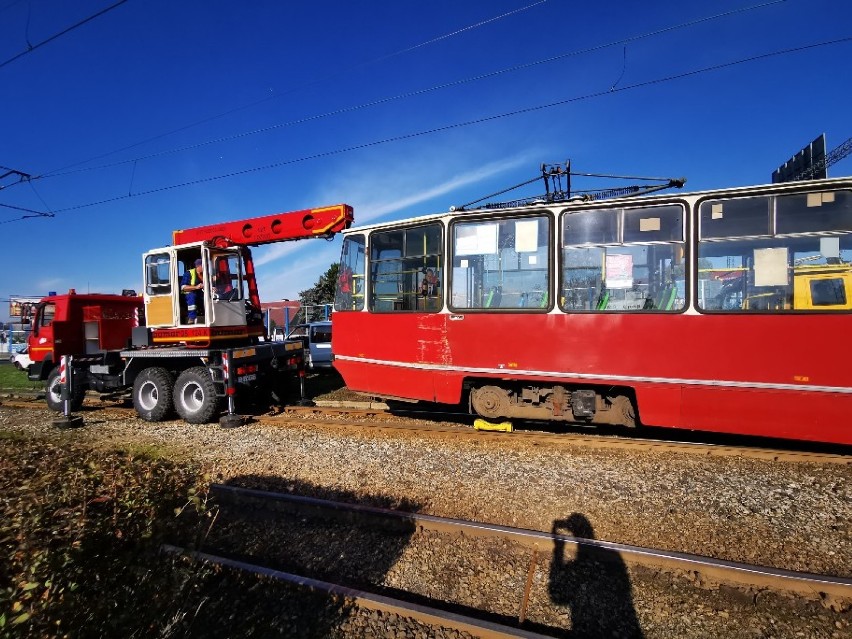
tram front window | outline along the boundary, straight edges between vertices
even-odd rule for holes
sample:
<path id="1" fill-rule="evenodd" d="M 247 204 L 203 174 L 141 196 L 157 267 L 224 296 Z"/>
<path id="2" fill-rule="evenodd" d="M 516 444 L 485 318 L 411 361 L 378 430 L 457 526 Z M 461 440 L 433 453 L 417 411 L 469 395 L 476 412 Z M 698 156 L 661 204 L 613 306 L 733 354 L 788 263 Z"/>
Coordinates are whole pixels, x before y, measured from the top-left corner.
<path id="1" fill-rule="evenodd" d="M 335 291 L 334 307 L 335 311 L 345 311 L 362 310 L 364 306 L 364 278 L 365 256 L 365 237 L 361 234 L 351 234 L 344 238 Z"/>

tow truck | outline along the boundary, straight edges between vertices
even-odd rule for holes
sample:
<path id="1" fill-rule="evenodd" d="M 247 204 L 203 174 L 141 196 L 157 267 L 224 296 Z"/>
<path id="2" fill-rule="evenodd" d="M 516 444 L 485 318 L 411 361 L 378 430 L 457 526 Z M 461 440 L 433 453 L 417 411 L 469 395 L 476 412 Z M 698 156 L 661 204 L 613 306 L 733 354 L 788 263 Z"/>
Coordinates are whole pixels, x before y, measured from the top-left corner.
<path id="1" fill-rule="evenodd" d="M 339 204 L 173 231 L 173 245 L 148 251 L 142 256 L 143 294 L 78 294 L 72 289 L 66 294 L 52 294 L 39 301 L 31 318 L 32 328 L 28 342 L 33 363 L 28 379 L 46 382 L 46 402 L 50 408 L 68 414 L 81 407 L 86 389 L 114 395 L 130 393 L 136 413 L 148 422 L 168 419 L 174 411 L 188 423 L 207 423 L 221 412 L 222 399 L 227 399 L 227 414 L 221 417 L 220 425 L 232 427 L 243 420 L 236 412 L 236 399 L 272 400 L 282 404 L 297 377 L 304 398 L 304 348 L 300 340 L 271 341 L 266 334 L 250 246 L 310 238 L 329 238 L 352 225 L 354 211 L 350 205 Z M 181 281 L 200 259 L 203 285 L 196 304 L 198 316 L 191 323 Z"/>

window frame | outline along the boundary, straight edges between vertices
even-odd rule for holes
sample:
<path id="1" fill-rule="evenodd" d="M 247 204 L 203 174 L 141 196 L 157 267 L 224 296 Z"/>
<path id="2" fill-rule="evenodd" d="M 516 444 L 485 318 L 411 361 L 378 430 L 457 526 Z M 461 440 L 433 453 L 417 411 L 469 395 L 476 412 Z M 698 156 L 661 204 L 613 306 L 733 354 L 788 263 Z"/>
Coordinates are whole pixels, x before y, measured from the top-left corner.
<path id="1" fill-rule="evenodd" d="M 722 259 L 722 255 L 707 257 L 703 255 L 705 247 L 745 244 L 753 256 L 756 251 L 770 249 L 783 249 L 795 256 L 798 241 L 811 239 L 818 241 L 824 238 L 848 238 L 852 247 L 852 229 L 807 230 L 798 232 L 779 232 L 779 203 L 787 197 L 789 202 L 794 198 L 821 196 L 821 201 L 825 201 L 825 194 L 845 193 L 847 198 L 852 198 L 852 189 L 838 187 L 827 189 L 803 189 L 787 192 L 760 193 L 743 196 L 735 193 L 726 195 L 712 194 L 695 201 L 695 216 L 697 227 L 693 265 L 695 277 L 696 296 L 694 307 L 699 314 L 762 315 L 838 314 L 852 312 L 845 308 L 832 308 L 840 305 L 809 306 L 805 308 L 795 308 L 796 300 L 795 257 L 788 256 L 788 282 L 784 285 L 774 285 L 775 291 L 749 293 L 750 289 L 769 288 L 773 286 L 761 286 L 748 282 L 755 276 L 755 264 L 748 267 L 734 267 L 744 272 L 744 296 L 739 308 L 709 308 L 702 306 L 698 292 L 700 285 L 700 259 Z M 748 235 L 704 236 L 703 219 L 705 205 L 741 199 L 759 199 L 767 200 L 768 223 L 766 234 Z M 757 300 L 768 295 L 772 295 L 790 304 L 789 308 L 748 308 L 747 300 Z M 785 216 L 792 216 L 790 209 L 786 208 Z M 739 256 L 745 256 L 743 249 L 739 249 Z"/>
<path id="2" fill-rule="evenodd" d="M 570 207 L 561 209 L 558 213 L 558 305 L 560 311 L 567 314 L 623 314 L 627 313 L 645 315 L 654 313 L 677 314 L 686 312 L 690 306 L 690 290 L 691 268 L 690 252 L 691 210 L 688 202 L 682 198 L 665 201 L 642 203 L 631 203 L 615 202 L 598 206 Z M 658 247 L 672 247 L 670 269 L 674 270 L 677 247 L 681 250 L 680 263 L 683 273 L 681 280 L 683 292 L 683 304 L 675 308 L 596 308 L 580 309 L 567 307 L 564 294 L 567 281 L 565 277 L 566 267 L 566 251 L 573 249 L 599 249 L 605 252 L 609 249 L 627 249 L 631 247 Z M 635 214 L 643 210 L 665 209 L 671 207 L 677 207 L 680 211 L 680 240 L 657 239 L 645 241 L 625 241 L 626 220 L 629 214 Z M 566 220 L 574 213 L 593 213 L 598 211 L 608 214 L 616 213 L 616 241 L 604 242 L 564 243 Z M 661 290 L 660 296 L 662 301 L 667 291 L 671 296 L 679 292 L 676 285 L 672 291 L 665 285 Z"/>
<path id="3" fill-rule="evenodd" d="M 444 308 L 444 291 L 446 287 L 445 267 L 447 230 L 442 220 L 430 220 L 416 224 L 373 230 L 369 235 L 366 247 L 367 310 L 372 313 L 438 313 Z M 409 237 L 421 232 L 428 237 L 429 229 L 436 230 L 439 237 L 434 248 L 438 249 L 438 253 L 412 253 L 409 249 Z M 399 255 L 393 257 L 376 259 L 373 253 L 377 244 L 376 237 L 401 234 L 401 244 L 398 248 Z M 396 275 L 397 292 L 377 292 L 377 281 L 382 273 L 378 272 L 382 264 L 392 265 L 396 262 L 402 270 L 388 272 L 383 275 Z M 434 296 L 421 296 L 420 289 L 422 278 L 428 267 L 436 271 L 439 279 L 438 294 Z M 407 269 L 407 263 L 422 262 L 422 266 L 417 269 Z M 388 284 L 392 286 L 394 282 L 390 279 L 381 279 L 380 285 Z M 380 302 L 389 302 L 392 306 L 388 308 L 380 308 Z M 428 251 L 432 246 L 425 246 L 423 251 Z"/>
<path id="4" fill-rule="evenodd" d="M 451 312 L 462 314 L 475 313 L 522 313 L 547 314 L 555 307 L 553 297 L 553 287 L 555 262 L 554 247 L 554 236 L 556 224 L 554 212 L 549 208 L 526 208 L 498 214 L 491 212 L 478 215 L 472 214 L 468 217 L 456 217 L 451 221 L 447 230 L 446 241 L 448 273 L 447 292 L 447 305 Z M 489 306 L 456 306 L 453 302 L 453 294 L 455 283 L 456 258 L 464 256 L 456 254 L 456 229 L 463 225 L 493 223 L 498 225 L 505 222 L 534 220 L 547 220 L 546 239 L 544 243 L 546 250 L 546 261 L 545 268 L 536 270 L 544 270 L 547 285 L 543 291 L 533 291 L 541 294 L 547 302 L 541 307 L 541 298 L 538 305 L 501 307 Z M 497 254 L 500 252 L 498 227 Z M 518 268 L 511 272 L 521 272 L 526 269 Z M 542 245 L 538 245 L 537 253 Z M 480 286 L 484 283 L 479 281 Z"/>

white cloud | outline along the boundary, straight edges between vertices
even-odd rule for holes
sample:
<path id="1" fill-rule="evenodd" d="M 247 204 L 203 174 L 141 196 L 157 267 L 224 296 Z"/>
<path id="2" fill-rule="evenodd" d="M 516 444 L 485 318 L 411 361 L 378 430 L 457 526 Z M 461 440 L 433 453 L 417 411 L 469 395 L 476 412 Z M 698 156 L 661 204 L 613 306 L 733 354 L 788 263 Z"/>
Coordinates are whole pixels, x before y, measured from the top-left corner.
<path id="1" fill-rule="evenodd" d="M 389 171 L 383 167 L 365 171 L 357 175 L 353 174 L 347 180 L 337 182 L 334 187 L 334 194 L 347 193 L 345 201 L 354 206 L 356 225 L 377 221 L 397 212 L 514 169 L 530 162 L 528 153 L 504 161 L 488 163 L 473 170 L 457 174 L 433 186 L 423 186 L 424 176 L 432 176 L 437 173 L 423 163 L 416 165 L 403 165 L 407 171 Z M 264 249 L 255 259 L 255 264 L 261 266 L 310 249 L 304 242 L 285 242 Z M 380 195 L 390 193 L 411 193 L 407 196 L 382 201 Z M 323 203 L 336 201 L 334 197 L 317 200 Z M 443 166 L 443 173 L 451 167 Z"/>
<path id="2" fill-rule="evenodd" d="M 526 157 L 515 157 L 514 159 L 500 162 L 493 162 L 482 166 L 474 170 L 460 174 L 430 188 L 414 193 L 407 197 L 400 198 L 385 202 L 379 201 L 360 207 L 367 212 L 358 218 L 359 222 L 364 223 L 378 220 L 388 215 L 442 195 L 445 195 L 462 187 L 477 183 L 496 175 L 516 168 L 528 162 Z M 378 189 L 374 192 L 382 193 Z"/>
<path id="3" fill-rule="evenodd" d="M 392 219 L 394 213 L 409 211 L 404 217 L 439 211 L 409 212 L 418 205 L 519 168 L 537 164 L 532 160 L 541 154 L 531 149 L 525 153 L 515 154 L 511 159 L 486 163 L 470 171 L 454 172 L 454 165 L 478 165 L 476 161 L 459 154 L 448 157 L 444 154 L 430 160 L 423 154 L 417 164 L 382 155 L 382 163 L 371 167 L 361 164 L 348 175 L 328 183 L 326 189 L 314 197 L 315 205 L 345 202 L 353 206 L 356 226 Z M 261 297 L 265 301 L 279 299 L 298 299 L 299 292 L 313 286 L 330 265 L 338 260 L 341 244 L 337 240 L 327 243 L 321 240 L 309 240 L 280 243 L 255 249 L 254 263 L 257 268 Z"/>

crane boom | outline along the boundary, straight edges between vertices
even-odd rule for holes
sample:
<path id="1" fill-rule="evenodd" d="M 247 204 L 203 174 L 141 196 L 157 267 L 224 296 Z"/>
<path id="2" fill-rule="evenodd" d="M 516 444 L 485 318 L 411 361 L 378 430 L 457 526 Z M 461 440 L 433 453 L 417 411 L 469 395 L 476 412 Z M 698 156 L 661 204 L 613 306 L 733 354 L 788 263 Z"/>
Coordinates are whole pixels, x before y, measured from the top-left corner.
<path id="1" fill-rule="evenodd" d="M 349 227 L 353 220 L 353 208 L 345 203 L 331 206 L 280 213 L 235 221 L 217 223 L 173 232 L 173 245 L 202 241 L 209 242 L 221 248 L 232 246 L 257 246 L 270 243 L 317 237 L 329 237 Z"/>

